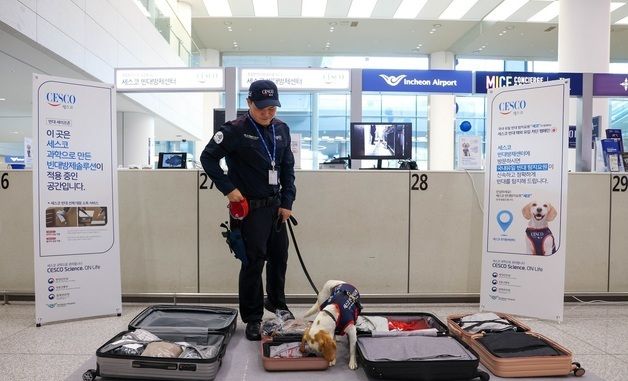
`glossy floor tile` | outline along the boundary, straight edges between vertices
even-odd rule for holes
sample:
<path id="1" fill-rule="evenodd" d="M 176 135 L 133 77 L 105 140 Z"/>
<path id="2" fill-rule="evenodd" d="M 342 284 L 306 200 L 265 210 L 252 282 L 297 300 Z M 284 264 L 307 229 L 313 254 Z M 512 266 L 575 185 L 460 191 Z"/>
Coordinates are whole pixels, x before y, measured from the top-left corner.
<path id="1" fill-rule="evenodd" d="M 119 332 L 125 330 L 129 321 L 150 304 L 124 304 L 122 317 L 112 316 L 53 323 L 39 327 L 35 327 L 35 309 L 33 303 L 21 302 L 12 302 L 6 305 L 0 305 L 0 380 L 64 380 L 79 369 L 92 356 L 100 345 Z M 532 329 L 553 339 L 571 350 L 574 354 L 574 360 L 579 361 L 589 374 L 606 381 L 628 381 L 628 303 L 565 303 L 564 322 L 559 323 L 529 318 L 520 318 Z M 444 322 L 449 314 L 473 313 L 478 311 L 477 304 L 364 304 L 364 312 L 428 312 L 437 316 Z M 301 316 L 310 305 L 289 305 L 296 316 Z M 265 319 L 274 316 L 266 312 Z"/>

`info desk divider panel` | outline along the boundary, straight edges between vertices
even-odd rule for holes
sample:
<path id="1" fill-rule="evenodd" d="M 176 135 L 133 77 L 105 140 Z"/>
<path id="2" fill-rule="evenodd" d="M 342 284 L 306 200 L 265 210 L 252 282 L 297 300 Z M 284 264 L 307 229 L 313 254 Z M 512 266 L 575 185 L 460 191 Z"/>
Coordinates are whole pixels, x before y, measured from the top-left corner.
<path id="1" fill-rule="evenodd" d="M 198 212 L 197 193 L 197 170 L 119 170 L 120 253 L 121 257 L 122 293 L 128 293 L 193 293 L 198 291 L 197 280 L 197 264 L 198 242 L 197 219 Z"/>
<path id="2" fill-rule="evenodd" d="M 405 294 L 407 290 L 409 172 L 404 170 L 392 171 L 362 170 L 358 171 L 327 170 L 323 171 L 298 171 L 296 175 L 297 199 L 293 207 L 293 212 L 299 223 L 294 230 L 303 259 L 318 289 L 329 279 L 343 280 L 355 285 L 362 294 Z M 314 294 L 304 275 L 291 241 L 286 290 L 287 294 Z"/>
<path id="3" fill-rule="evenodd" d="M 33 197 L 32 170 L 1 170 L 0 175 L 0 282 L 0 290 L 34 292 L 33 221 Z"/>
<path id="4" fill-rule="evenodd" d="M 483 218 L 481 205 L 483 198 L 484 179 L 483 172 L 431 172 L 412 171 L 411 175 L 410 206 L 411 210 L 410 255 L 410 293 L 478 293 L 480 288 L 480 275 Z"/>
<path id="5" fill-rule="evenodd" d="M 567 245 L 565 275 L 565 292 L 608 292 L 608 287 L 609 244 L 610 196 L 608 186 L 609 173 L 570 173 L 568 177 L 567 223 Z"/>
<path id="6" fill-rule="evenodd" d="M 611 229 L 610 250 L 610 271 L 609 292 L 628 292 L 628 191 L 628 173 L 614 173 L 610 175 L 611 199 L 611 216 L 610 225 Z"/>
<path id="7" fill-rule="evenodd" d="M 199 259 L 200 293 L 218 293 L 223 294 L 227 293 L 236 294 L 238 290 L 238 276 L 241 262 L 233 256 L 221 234 L 224 230 L 219 225 L 229 219 L 227 206 L 228 202 L 227 198 L 213 185 L 211 181 L 203 171 L 198 171 L 198 179 L 199 219 Z"/>

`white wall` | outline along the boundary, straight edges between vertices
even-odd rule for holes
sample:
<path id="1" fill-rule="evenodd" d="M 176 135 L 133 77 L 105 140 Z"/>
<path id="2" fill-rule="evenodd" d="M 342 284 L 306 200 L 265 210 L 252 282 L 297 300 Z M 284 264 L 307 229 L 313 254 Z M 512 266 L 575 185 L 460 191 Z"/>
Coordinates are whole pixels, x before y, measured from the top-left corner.
<path id="1" fill-rule="evenodd" d="M 114 83 L 114 67 L 175 67 L 186 66 L 132 1 L 124 0 L 0 0 L 0 20 L 9 26 L 98 80 L 108 83 Z M 200 139 L 203 131 L 201 108 L 203 103 L 201 94 L 134 94 L 129 97 L 174 124 Z"/>

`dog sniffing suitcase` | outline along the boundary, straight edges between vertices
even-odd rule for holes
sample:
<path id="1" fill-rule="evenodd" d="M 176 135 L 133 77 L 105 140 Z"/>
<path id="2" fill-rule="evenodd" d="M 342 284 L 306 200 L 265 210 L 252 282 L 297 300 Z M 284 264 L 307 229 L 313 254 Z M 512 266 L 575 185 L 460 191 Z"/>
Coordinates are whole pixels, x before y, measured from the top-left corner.
<path id="1" fill-rule="evenodd" d="M 358 358 L 361 365 L 370 376 L 376 378 L 406 380 L 427 380 L 431 381 L 450 380 L 473 380 L 478 379 L 485 381 L 491 379 L 488 374 L 478 369 L 479 359 L 476 353 L 465 344 L 456 338 L 449 335 L 447 328 L 438 318 L 431 314 L 425 313 L 362 313 L 356 326 L 358 331 L 357 348 Z"/>
<path id="2" fill-rule="evenodd" d="M 97 369 L 87 371 L 83 376 L 84 380 L 93 380 L 96 376 L 116 378 L 163 380 L 213 380 L 219 369 L 229 341 L 236 327 L 237 321 L 237 310 L 230 308 L 206 306 L 180 305 L 156 305 L 145 309 L 129 323 L 128 330 L 121 332 L 108 341 L 96 351 L 97 361 Z"/>
<path id="3" fill-rule="evenodd" d="M 578 363 L 573 361 L 572 353 L 567 349 L 554 341 L 538 333 L 532 331 L 528 326 L 508 314 L 481 313 L 472 315 L 452 315 L 447 318 L 448 327 L 451 333 L 460 338 L 479 354 L 481 362 L 489 371 L 498 376 L 504 377 L 564 376 L 572 373 L 577 376 L 583 376 L 585 371 Z"/>
<path id="4" fill-rule="evenodd" d="M 262 327 L 261 354 L 263 367 L 268 371 L 292 371 L 315 370 L 326 370 L 330 366 L 324 358 L 305 353 L 300 352 L 300 346 L 304 330 L 312 323 L 297 319 L 285 320 L 277 318 L 263 322 Z"/>

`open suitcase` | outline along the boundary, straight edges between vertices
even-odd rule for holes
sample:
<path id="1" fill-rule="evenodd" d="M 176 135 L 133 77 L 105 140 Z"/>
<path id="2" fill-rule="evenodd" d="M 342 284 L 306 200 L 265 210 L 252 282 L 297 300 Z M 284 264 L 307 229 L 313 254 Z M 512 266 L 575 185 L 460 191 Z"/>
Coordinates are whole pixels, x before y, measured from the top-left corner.
<path id="1" fill-rule="evenodd" d="M 458 337 L 478 353 L 481 362 L 489 371 L 498 376 L 503 377 L 564 376 L 572 373 L 577 376 L 583 376 L 585 372 L 578 362 L 573 362 L 573 356 L 569 350 L 552 340 L 538 333 L 534 332 L 525 324 L 510 315 L 497 313 L 498 319 L 483 321 L 469 320 L 469 315 L 451 315 L 446 319 L 450 331 L 453 335 Z M 461 320 L 466 317 L 465 321 Z"/>
<path id="2" fill-rule="evenodd" d="M 311 322 L 292 321 L 288 320 L 286 325 L 270 326 L 270 322 L 264 322 L 262 329 L 261 352 L 262 361 L 264 369 L 268 371 L 295 371 L 318 370 L 327 370 L 329 366 L 328 362 L 322 357 L 307 356 L 295 358 L 291 357 L 283 357 L 283 354 L 292 351 L 297 351 L 307 324 L 311 324 Z M 297 324 L 289 325 L 293 322 Z"/>
<path id="3" fill-rule="evenodd" d="M 449 335 L 447 328 L 437 317 L 430 313 L 363 313 L 358 326 L 357 355 L 361 365 L 371 377 L 383 379 L 415 380 L 419 381 L 424 380 L 434 381 L 447 380 L 473 380 L 478 379 L 485 381 L 491 378 L 488 374 L 478 369 L 479 359 L 476 353 L 465 344 L 456 338 Z M 388 322 L 388 326 L 402 331 L 384 331 L 364 329 L 364 320 L 376 320 L 372 317 L 385 318 Z M 373 323 L 373 328 L 382 323 L 380 319 L 380 323 Z"/>
<path id="4" fill-rule="evenodd" d="M 237 321 L 237 309 L 221 307 L 186 305 L 157 305 L 146 308 L 129 323 L 127 331 L 121 332 L 108 341 L 96 351 L 97 361 L 97 369 L 85 372 L 83 380 L 93 380 L 97 376 L 104 377 L 161 380 L 213 380 L 219 369 L 229 341 L 236 327 Z M 162 341 L 145 342 L 145 347 L 138 349 L 137 353 L 127 349 L 121 350 L 121 340 L 134 334 L 146 336 L 146 331 L 158 337 Z M 179 347 L 181 357 L 162 357 L 156 350 L 147 355 L 149 346 L 154 344 L 165 346 L 169 349 Z M 190 346 L 170 344 L 176 342 L 185 342 Z M 132 348 L 136 348 L 141 344 L 129 344 Z"/>

